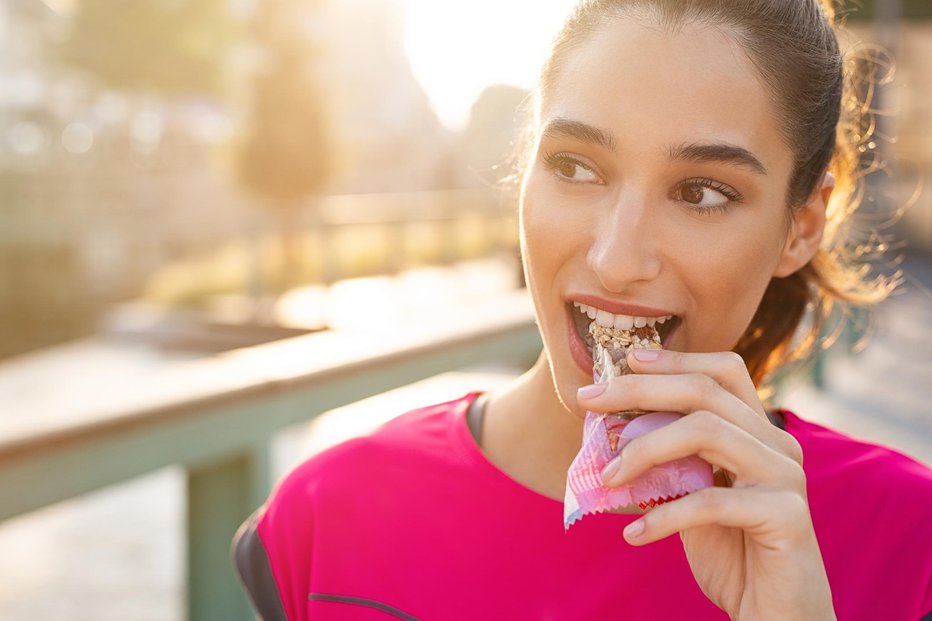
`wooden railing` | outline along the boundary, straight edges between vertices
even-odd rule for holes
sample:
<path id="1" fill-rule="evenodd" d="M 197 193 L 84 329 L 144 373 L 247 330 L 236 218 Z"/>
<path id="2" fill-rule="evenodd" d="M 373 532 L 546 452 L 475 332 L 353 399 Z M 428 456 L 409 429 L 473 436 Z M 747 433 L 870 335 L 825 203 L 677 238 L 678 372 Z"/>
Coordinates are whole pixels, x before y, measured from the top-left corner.
<path id="1" fill-rule="evenodd" d="M 251 610 L 234 577 L 228 548 L 235 529 L 267 496 L 272 485 L 269 462 L 270 442 L 277 431 L 333 408 L 444 372 L 479 363 L 498 362 L 527 366 L 538 356 L 541 345 L 527 293 L 517 291 L 474 306 L 451 309 L 435 321 L 424 318 L 385 334 L 324 332 L 276 342 L 178 366 L 116 403 L 103 397 L 99 409 L 81 403 L 84 414 L 62 416 L 62 420 L 6 425 L 0 435 L 0 521 L 171 465 L 181 465 L 187 472 L 187 549 L 188 619 L 252 619 Z"/>

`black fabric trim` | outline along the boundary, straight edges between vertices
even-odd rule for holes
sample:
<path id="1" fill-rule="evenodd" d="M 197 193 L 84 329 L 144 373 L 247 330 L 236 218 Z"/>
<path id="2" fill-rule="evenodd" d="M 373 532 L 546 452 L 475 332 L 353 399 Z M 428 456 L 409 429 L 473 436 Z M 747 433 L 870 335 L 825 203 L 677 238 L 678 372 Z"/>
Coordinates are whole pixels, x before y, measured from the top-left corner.
<path id="1" fill-rule="evenodd" d="M 374 600 L 348 596 L 344 596 L 314 593 L 310 593 L 307 600 L 327 601 L 362 606 L 377 609 L 407 621 L 421 621 L 417 618 L 388 605 Z"/>
<path id="2" fill-rule="evenodd" d="M 263 621 L 287 621 L 280 595 L 270 565 L 267 552 L 256 530 L 261 508 L 242 524 L 233 538 L 232 549 L 233 565 L 251 600 L 254 607 Z"/>
<path id="3" fill-rule="evenodd" d="M 487 394 L 481 394 L 473 400 L 468 409 L 466 415 L 467 421 L 467 425 L 472 436 L 478 446 L 481 446 L 481 435 L 482 423 L 486 408 Z"/>
<path id="4" fill-rule="evenodd" d="M 932 611 L 930 611 L 921 618 L 920 621 L 932 621 Z"/>
<path id="5" fill-rule="evenodd" d="M 786 424 L 785 417 L 782 412 L 778 410 L 771 411 L 767 410 L 766 414 L 770 422 L 775 426 L 783 431 L 786 431 Z"/>

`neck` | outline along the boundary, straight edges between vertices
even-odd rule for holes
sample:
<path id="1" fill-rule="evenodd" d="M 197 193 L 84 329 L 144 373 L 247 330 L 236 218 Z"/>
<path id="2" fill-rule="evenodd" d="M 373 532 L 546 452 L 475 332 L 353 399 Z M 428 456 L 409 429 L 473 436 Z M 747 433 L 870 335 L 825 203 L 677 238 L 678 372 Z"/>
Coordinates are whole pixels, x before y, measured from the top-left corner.
<path id="1" fill-rule="evenodd" d="M 490 460 L 513 479 L 541 494 L 562 501 L 565 492 L 566 474 L 581 445 L 583 420 L 564 407 L 555 390 L 546 356 L 542 354 L 535 365 L 527 372 L 506 388 L 490 395 L 484 422 L 482 448 Z"/>

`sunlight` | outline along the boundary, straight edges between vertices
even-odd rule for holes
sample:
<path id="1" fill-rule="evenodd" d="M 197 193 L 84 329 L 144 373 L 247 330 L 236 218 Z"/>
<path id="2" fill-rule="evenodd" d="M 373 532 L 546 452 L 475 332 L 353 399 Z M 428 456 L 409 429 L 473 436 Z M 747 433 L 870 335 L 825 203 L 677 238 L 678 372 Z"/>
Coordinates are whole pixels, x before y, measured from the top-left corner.
<path id="1" fill-rule="evenodd" d="M 468 122 L 469 108 L 485 87 L 498 83 L 506 83 L 529 89 L 533 86 L 540 65 L 551 41 L 574 2 L 570 0 L 551 0 L 544 2 L 529 0 L 515 0 L 504 2 L 493 0 L 474 0 L 468 3 L 450 3 L 433 0 L 405 0 L 405 44 L 414 75 L 423 86 L 441 121 L 452 129 L 460 129 Z"/>

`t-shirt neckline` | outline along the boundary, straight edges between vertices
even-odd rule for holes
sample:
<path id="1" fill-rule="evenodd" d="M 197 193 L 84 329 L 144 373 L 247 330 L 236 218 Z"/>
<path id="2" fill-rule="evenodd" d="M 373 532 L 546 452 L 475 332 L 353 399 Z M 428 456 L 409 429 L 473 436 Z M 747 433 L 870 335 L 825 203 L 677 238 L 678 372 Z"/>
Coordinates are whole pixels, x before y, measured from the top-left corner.
<path id="1" fill-rule="evenodd" d="M 491 461 L 478 445 L 471 433 L 467 421 L 467 414 L 471 405 L 481 396 L 486 393 L 482 391 L 475 391 L 466 395 L 463 399 L 460 407 L 453 410 L 453 414 L 455 418 L 455 437 L 466 456 L 475 466 L 481 469 L 486 475 L 500 483 L 519 490 L 545 503 L 563 505 L 563 499 L 557 500 L 530 488 L 514 479 Z"/>

